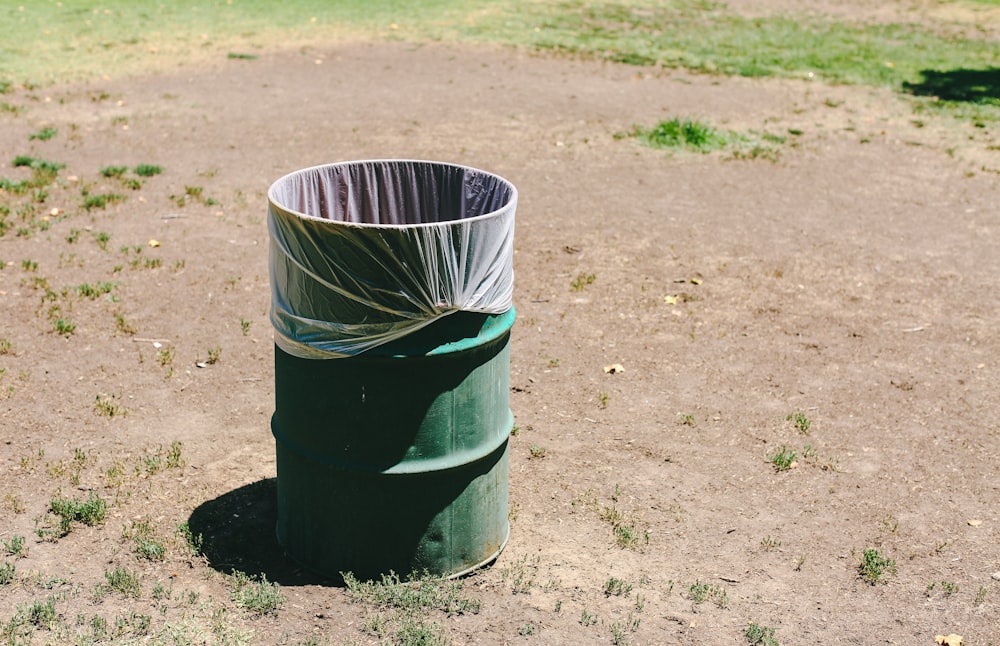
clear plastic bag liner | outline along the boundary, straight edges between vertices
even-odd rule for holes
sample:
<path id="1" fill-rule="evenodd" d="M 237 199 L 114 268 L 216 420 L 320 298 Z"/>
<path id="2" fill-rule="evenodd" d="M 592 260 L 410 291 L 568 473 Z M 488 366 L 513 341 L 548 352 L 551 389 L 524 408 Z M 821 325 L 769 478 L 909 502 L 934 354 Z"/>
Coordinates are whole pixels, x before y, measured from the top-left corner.
<path id="1" fill-rule="evenodd" d="M 352 356 L 413 333 L 438 318 L 460 310 L 497 314 L 507 311 L 512 305 L 514 219 L 517 197 L 516 187 L 502 178 L 474 168 L 435 162 L 400 160 L 377 160 L 324 165 L 295 172 L 276 181 L 269 189 L 270 276 L 272 297 L 271 318 L 277 345 L 287 353 L 303 358 L 322 359 Z"/>

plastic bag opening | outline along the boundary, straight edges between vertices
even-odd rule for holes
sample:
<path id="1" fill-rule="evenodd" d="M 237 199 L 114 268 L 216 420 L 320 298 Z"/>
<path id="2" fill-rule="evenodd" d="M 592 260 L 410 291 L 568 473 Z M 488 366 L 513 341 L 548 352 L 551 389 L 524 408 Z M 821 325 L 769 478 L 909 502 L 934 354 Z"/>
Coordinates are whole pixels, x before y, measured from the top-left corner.
<path id="1" fill-rule="evenodd" d="M 268 191 L 268 222 L 270 237 L 271 320 L 279 348 L 301 358 L 332 358 L 356 355 L 405 336 L 454 311 L 500 314 L 511 308 L 513 288 L 513 240 L 517 190 L 508 180 L 478 169 L 448 163 L 407 160 L 376 160 L 330 164 L 294 172 L 276 181 Z"/>

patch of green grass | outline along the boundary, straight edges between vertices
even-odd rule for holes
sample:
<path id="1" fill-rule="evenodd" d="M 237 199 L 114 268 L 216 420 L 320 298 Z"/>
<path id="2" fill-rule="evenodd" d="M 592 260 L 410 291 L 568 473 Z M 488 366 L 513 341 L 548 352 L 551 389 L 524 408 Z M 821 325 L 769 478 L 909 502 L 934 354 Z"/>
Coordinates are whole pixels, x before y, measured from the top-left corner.
<path id="1" fill-rule="evenodd" d="M 43 602 L 36 600 L 32 602 L 29 606 L 20 607 L 14 620 L 18 623 L 24 622 L 40 628 L 49 630 L 53 628 L 57 621 L 57 615 L 54 598 L 50 597 Z"/>
<path id="2" fill-rule="evenodd" d="M 604 590 L 605 596 L 624 596 L 629 594 L 633 588 L 633 585 L 622 579 L 612 577 L 605 583 Z"/>
<path id="3" fill-rule="evenodd" d="M 75 332 L 76 324 L 70 318 L 58 317 L 53 322 L 53 330 L 58 333 L 68 338 L 70 336 Z"/>
<path id="4" fill-rule="evenodd" d="M 689 598 L 696 604 L 710 601 L 720 608 L 724 608 L 728 606 L 728 595 L 726 589 L 720 585 L 704 583 L 697 581 L 690 585 L 688 591 Z"/>
<path id="5" fill-rule="evenodd" d="M 141 593 L 141 586 L 139 576 L 137 572 L 120 567 L 117 567 L 110 571 L 105 571 L 105 577 L 107 585 L 109 589 L 129 598 L 138 598 Z"/>
<path id="6" fill-rule="evenodd" d="M 795 451 L 784 445 L 781 446 L 769 455 L 769 459 L 777 472 L 781 472 L 790 470 L 795 466 L 797 455 Z"/>
<path id="7" fill-rule="evenodd" d="M 100 415 L 110 419 L 116 417 L 125 415 L 126 411 L 117 401 L 117 396 L 113 394 L 100 394 L 95 397 L 94 409 Z"/>
<path id="8" fill-rule="evenodd" d="M 78 522 L 88 526 L 94 526 L 103 523 L 106 516 L 108 505 L 96 492 L 91 491 L 86 500 L 77 500 L 56 496 L 50 500 L 49 511 L 58 518 L 58 532 L 43 527 L 38 530 L 39 536 L 43 538 L 66 536 L 72 529 L 72 523 Z"/>
<path id="9" fill-rule="evenodd" d="M 258 616 L 269 615 L 277 615 L 279 609 L 286 600 L 277 583 L 269 582 L 264 574 L 255 577 L 237 570 L 230 576 L 231 596 L 236 606 Z"/>
<path id="10" fill-rule="evenodd" d="M 777 160 L 784 137 L 752 131 L 745 133 L 718 130 L 708 124 L 690 119 L 678 117 L 663 121 L 650 128 L 636 126 L 624 136 L 634 137 L 647 146 L 673 151 L 685 151 L 705 154 L 717 151 L 727 152 L 733 159 L 762 159 Z"/>
<path id="11" fill-rule="evenodd" d="M 885 583 L 886 578 L 890 575 L 896 573 L 896 564 L 894 560 L 881 554 L 877 548 L 870 548 L 864 550 L 858 566 L 859 575 L 865 582 L 873 586 L 879 583 Z"/>
<path id="12" fill-rule="evenodd" d="M 774 637 L 775 629 L 770 627 L 764 626 L 751 622 L 745 631 L 744 636 L 749 646 L 780 646 L 780 642 Z"/>
<path id="13" fill-rule="evenodd" d="M 596 274 L 590 273 L 581 273 L 571 281 L 570 287 L 572 291 L 581 291 L 596 281 Z"/>
<path id="14" fill-rule="evenodd" d="M 27 549 L 24 536 L 14 535 L 8 540 L 4 539 L 0 541 L 4 551 L 8 555 L 17 558 L 24 558 L 27 554 Z"/>
<path id="15" fill-rule="evenodd" d="M 480 601 L 463 596 L 464 587 L 461 581 L 436 578 L 427 573 L 413 573 L 404 581 L 393 571 L 376 581 L 361 582 L 351 573 L 342 573 L 349 597 L 352 601 L 365 603 L 380 608 L 392 608 L 410 611 L 434 609 L 451 615 L 474 614 L 480 611 Z"/>
<path id="16" fill-rule="evenodd" d="M 809 434 L 809 430 L 811 426 L 811 422 L 805 414 L 801 412 L 797 412 L 787 416 L 786 420 L 791 421 L 796 429 L 801 433 L 807 435 Z"/>
<path id="17" fill-rule="evenodd" d="M 37 132 L 29 135 L 29 140 L 38 140 L 45 141 L 54 138 L 58 133 L 57 129 L 50 127 L 44 127 Z"/>
<path id="18" fill-rule="evenodd" d="M 104 209 L 109 205 L 119 203 L 127 199 L 124 195 L 112 193 L 105 193 L 103 194 L 87 195 L 84 199 L 83 206 L 85 210 L 89 211 L 95 209 Z"/>
<path id="19" fill-rule="evenodd" d="M 241 53 L 231 52 L 227 54 L 227 58 L 231 59 L 240 60 L 255 60 L 258 58 L 256 55 Z"/>
<path id="20" fill-rule="evenodd" d="M 4 561 L 0 566 L 0 586 L 9 585 L 14 579 L 16 571 L 16 565 L 12 562 Z"/>
<path id="21" fill-rule="evenodd" d="M 94 300 L 105 294 L 111 293 L 117 285 L 116 283 L 106 282 L 92 284 L 84 283 L 74 288 L 78 293 L 82 297 Z"/>
<path id="22" fill-rule="evenodd" d="M 110 178 L 121 178 L 128 170 L 128 166 L 117 166 L 113 165 L 111 166 L 107 166 L 101 169 L 100 172 L 103 177 Z"/>
<path id="23" fill-rule="evenodd" d="M 146 164 L 140 164 L 134 168 L 135 174 L 141 177 L 151 177 L 162 173 L 163 171 L 162 167 L 158 165 Z"/>

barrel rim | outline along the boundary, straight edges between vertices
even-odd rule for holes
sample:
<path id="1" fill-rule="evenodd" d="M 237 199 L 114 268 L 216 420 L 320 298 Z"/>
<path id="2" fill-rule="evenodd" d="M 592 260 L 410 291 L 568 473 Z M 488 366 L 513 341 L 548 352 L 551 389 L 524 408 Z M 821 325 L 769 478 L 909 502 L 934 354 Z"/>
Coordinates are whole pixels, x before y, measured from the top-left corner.
<path id="1" fill-rule="evenodd" d="M 381 158 L 343 161 L 316 165 L 294 171 L 286 174 L 273 182 L 267 192 L 268 202 L 271 207 L 283 213 L 307 220 L 326 223 L 339 226 L 378 230 L 406 230 L 416 228 L 446 227 L 486 220 L 500 216 L 517 206 L 518 192 L 513 182 L 498 174 L 468 165 L 442 161 L 399 158 Z M 336 167 L 344 167 L 361 164 L 387 164 L 389 163 L 403 163 L 441 166 L 475 172 L 497 178 L 509 187 L 510 197 L 502 207 L 491 212 L 472 217 L 449 221 L 408 224 L 383 224 L 347 222 L 329 219 L 303 213 L 280 204 L 275 197 L 277 187 L 294 176 Z"/>

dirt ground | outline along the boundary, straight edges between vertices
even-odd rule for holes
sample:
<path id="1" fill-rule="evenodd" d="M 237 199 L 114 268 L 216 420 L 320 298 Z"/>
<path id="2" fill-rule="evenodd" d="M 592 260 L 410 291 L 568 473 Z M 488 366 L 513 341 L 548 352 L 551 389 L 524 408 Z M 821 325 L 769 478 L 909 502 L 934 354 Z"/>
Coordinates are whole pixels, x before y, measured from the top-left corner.
<path id="1" fill-rule="evenodd" d="M 773 80 L 731 79 L 542 57 L 491 47 L 356 43 L 177 70 L 171 74 L 23 91 L 3 98 L 23 111 L 0 113 L 0 177 L 28 178 L 11 160 L 25 154 L 67 164 L 40 209 L 46 224 L 0 237 L 0 337 L 10 343 L 0 356 L 0 540 L 27 539 L 12 582 L 0 587 L 0 620 L 9 628 L 19 609 L 53 598 L 57 622 L 22 625 L 19 639 L 36 643 L 87 643 L 98 616 L 125 626 L 117 640 L 162 643 L 378 643 L 370 622 L 379 612 L 285 560 L 275 542 L 275 449 L 269 426 L 274 390 L 267 268 L 266 189 L 292 170 L 332 161 L 399 157 L 459 162 L 501 174 L 518 186 L 511 405 L 520 431 L 511 438 L 510 541 L 496 563 L 464 579 L 465 594 L 481 602 L 479 613 L 426 615 L 454 644 L 745 644 L 748 625 L 771 627 L 782 644 L 935 644 L 935 635 L 961 634 L 968 646 L 1000 644 L 1000 396 L 996 387 L 1000 341 L 1000 174 L 994 132 L 932 118 L 918 128 L 909 104 L 886 91 Z M 667 154 L 615 135 L 674 116 L 692 116 L 726 129 L 763 131 L 787 137 L 777 160 L 732 160 L 725 155 Z M 277 615 L 254 616 L 234 606 L 227 574 L 234 568 L 278 582 L 286 599 Z M 85 499 L 89 490 L 109 501 L 106 521 L 53 538 L 52 497 Z M 110 165 L 162 165 L 136 191 L 99 172 Z M 137 559 L 131 537 L 142 525 L 167 546 L 164 560 Z M 138 598 L 99 590 L 115 567 L 139 573 Z M 865 582 L 858 568 L 866 549 L 896 561 L 879 584 Z M 183 522 L 204 537 L 207 556 L 191 555 L 174 531 Z M 82 188 L 128 198 L 104 207 L 83 208 Z M 793 467 L 779 472 L 771 458 L 783 448 L 797 453 Z M 113 282 L 111 292 L 89 299 L 78 286 Z M 133 612 L 151 617 L 148 632 L 128 632 Z M 60 131 L 51 140 L 28 139 L 46 125 Z M 638 537 L 623 547 L 615 524 Z M 71 334 L 53 329 L 68 318 L 77 325 Z"/>

